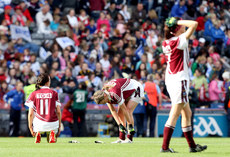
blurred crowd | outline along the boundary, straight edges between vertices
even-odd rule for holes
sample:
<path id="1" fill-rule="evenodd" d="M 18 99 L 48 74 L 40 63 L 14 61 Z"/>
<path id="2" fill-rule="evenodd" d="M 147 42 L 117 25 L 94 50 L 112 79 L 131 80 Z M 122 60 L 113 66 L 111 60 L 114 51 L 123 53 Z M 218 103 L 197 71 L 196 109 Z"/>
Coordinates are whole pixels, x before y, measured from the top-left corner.
<path id="1" fill-rule="evenodd" d="M 176 16 L 186 20 L 195 20 L 199 23 L 195 33 L 189 41 L 190 61 L 191 90 L 195 92 L 197 101 L 200 106 L 212 107 L 212 104 L 218 104 L 224 101 L 226 91 L 228 90 L 230 77 L 229 69 L 230 45 L 230 0 L 160 0 L 156 1 L 152 0 L 0 0 L 0 98 L 3 102 L 3 96 L 8 92 L 15 89 L 17 83 L 22 82 L 24 87 L 30 85 L 40 73 L 46 72 L 50 74 L 51 80 L 51 87 L 59 93 L 71 94 L 77 89 L 80 82 L 85 82 L 87 86 L 88 96 L 88 102 L 92 100 L 92 96 L 95 91 L 102 88 L 103 83 L 114 78 L 129 77 L 140 81 L 144 83 L 147 79 L 148 74 L 154 74 L 154 81 L 160 88 L 163 102 L 170 102 L 164 82 L 166 64 L 166 60 L 165 56 L 162 52 L 161 44 L 164 39 L 164 20 L 170 16 Z M 12 39 L 10 26 L 13 25 L 28 27 L 32 40 L 33 41 L 29 42 L 22 38 Z M 64 46 L 59 43 L 57 39 L 61 37 L 67 37 L 73 43 Z"/>

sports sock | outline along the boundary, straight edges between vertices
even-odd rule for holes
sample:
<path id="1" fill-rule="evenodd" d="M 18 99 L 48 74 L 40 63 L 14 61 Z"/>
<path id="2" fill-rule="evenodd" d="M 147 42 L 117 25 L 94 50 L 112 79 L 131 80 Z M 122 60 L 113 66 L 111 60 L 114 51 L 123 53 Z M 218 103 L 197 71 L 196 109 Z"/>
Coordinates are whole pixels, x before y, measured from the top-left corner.
<path id="1" fill-rule="evenodd" d="M 188 127 L 183 127 L 182 130 L 186 139 L 188 144 L 190 148 L 195 148 L 196 146 L 196 145 L 193 138 L 193 134 L 192 127 L 190 126 L 186 126 Z"/>
<path id="2" fill-rule="evenodd" d="M 131 141 L 133 141 L 133 135 L 129 134 L 128 133 L 127 138 Z"/>
<path id="3" fill-rule="evenodd" d="M 167 150 L 169 148 L 169 144 L 173 133 L 175 127 L 169 125 L 165 125 L 164 129 L 163 138 L 163 142 L 162 146 L 163 150 Z"/>
<path id="4" fill-rule="evenodd" d="M 125 132 L 123 132 L 119 131 L 119 137 L 121 140 L 125 140 Z"/>

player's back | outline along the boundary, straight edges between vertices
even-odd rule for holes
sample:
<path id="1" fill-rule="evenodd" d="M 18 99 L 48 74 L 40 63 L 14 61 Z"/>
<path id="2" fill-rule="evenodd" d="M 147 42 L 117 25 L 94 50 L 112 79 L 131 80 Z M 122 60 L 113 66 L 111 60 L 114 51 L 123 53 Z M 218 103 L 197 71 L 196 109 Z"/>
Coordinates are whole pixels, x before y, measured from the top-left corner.
<path id="1" fill-rule="evenodd" d="M 58 120 L 57 114 L 56 113 L 56 109 L 57 103 L 61 104 L 60 103 L 58 99 L 58 95 L 56 91 L 49 89 L 51 88 L 45 87 L 47 88 L 42 88 L 33 92 L 32 94 L 34 105 L 35 108 L 34 108 L 36 112 L 35 116 L 39 119 L 43 121 L 50 122 L 54 122 Z"/>

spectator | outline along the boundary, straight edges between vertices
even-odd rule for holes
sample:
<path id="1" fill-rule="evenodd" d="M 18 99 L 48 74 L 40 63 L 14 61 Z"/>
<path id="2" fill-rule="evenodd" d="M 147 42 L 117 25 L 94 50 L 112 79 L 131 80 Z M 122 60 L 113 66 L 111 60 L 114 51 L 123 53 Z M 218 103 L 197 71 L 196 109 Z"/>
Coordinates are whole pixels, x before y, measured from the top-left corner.
<path id="1" fill-rule="evenodd" d="M 22 105 L 24 101 L 23 83 L 21 82 L 17 82 L 16 85 L 16 89 L 12 90 L 5 95 L 4 97 L 4 101 L 9 104 L 10 104 L 11 108 L 10 109 L 10 123 L 9 136 L 14 137 L 20 136 L 19 135 L 20 127 L 21 115 L 21 111 Z"/>
<path id="2" fill-rule="evenodd" d="M 107 12 L 111 17 L 113 19 L 115 19 L 117 17 L 118 11 L 116 9 L 116 4 L 113 2 L 111 2 L 109 8 L 108 7 Z"/>
<path id="3" fill-rule="evenodd" d="M 208 83 L 204 75 L 205 74 L 203 74 L 201 69 L 196 69 L 195 72 L 195 77 L 192 81 L 192 84 L 196 91 L 197 91 L 197 95 L 199 96 L 199 98 L 204 96 L 203 95 L 201 96 L 202 95 L 198 95 L 203 93 L 200 93 L 200 90 L 204 90 L 204 92 L 205 94 L 208 90 Z M 202 102 L 204 99 L 202 97 Z"/>
<path id="4" fill-rule="evenodd" d="M 77 86 L 78 84 L 78 82 L 75 77 L 73 77 L 71 72 L 73 71 L 71 71 L 72 69 L 67 68 L 65 71 L 65 73 L 61 79 L 61 83 L 63 86 L 67 86 L 72 80 Z"/>
<path id="5" fill-rule="evenodd" d="M 222 81 L 223 81 L 222 74 L 224 73 L 224 69 L 221 62 L 220 61 L 216 61 L 214 64 L 214 66 L 211 72 L 210 71 L 209 80 L 211 80 L 213 74 L 216 73 L 218 75 L 218 79 Z"/>
<path id="6" fill-rule="evenodd" d="M 100 11 L 102 11 L 103 10 L 105 5 L 105 1 L 103 0 L 89 0 L 91 13 L 92 19 L 93 17 L 96 22 L 97 20 L 98 19 L 100 15 Z"/>
<path id="7" fill-rule="evenodd" d="M 86 13 L 85 10 L 80 10 L 80 16 L 77 18 L 78 22 L 85 26 L 85 27 L 89 25 L 90 21 L 89 23 L 89 17 Z"/>
<path id="8" fill-rule="evenodd" d="M 53 62 L 57 62 L 58 64 L 58 71 L 61 67 L 60 60 L 58 56 L 59 54 L 59 53 L 58 49 L 54 49 L 53 51 L 52 49 L 52 55 L 51 55 L 47 58 L 45 62 L 47 63 L 48 67 L 51 67 L 53 63 Z"/>
<path id="9" fill-rule="evenodd" d="M 0 26 L 0 35 L 9 35 L 9 29 L 8 29 L 6 20 L 4 20 L 6 19 L 2 20 L 2 22 Z"/>
<path id="10" fill-rule="evenodd" d="M 126 73 L 127 74 L 130 76 L 132 73 L 133 75 L 133 73 L 135 69 L 136 68 L 132 65 L 131 61 L 131 57 L 127 56 L 125 58 L 124 64 L 122 66 L 122 72 Z"/>
<path id="11" fill-rule="evenodd" d="M 8 93 L 8 84 L 4 81 L 0 83 L 0 101 L 4 101 L 3 98 L 6 93 Z"/>
<path id="12" fill-rule="evenodd" d="M 151 49 L 155 50 L 156 48 L 156 44 L 158 40 L 158 37 L 152 29 L 149 33 L 149 34 L 146 41 L 147 46 Z"/>
<path id="13" fill-rule="evenodd" d="M 87 76 L 88 77 L 91 73 L 91 72 L 88 67 L 88 64 L 87 63 L 83 63 L 81 69 L 83 69 L 79 72 L 79 76 Z"/>
<path id="14" fill-rule="evenodd" d="M 49 13 L 50 9 L 49 5 L 44 5 L 41 10 L 42 11 L 39 11 L 36 15 L 36 22 L 38 26 L 41 24 L 43 24 L 44 21 L 49 20 L 51 23 L 53 20 L 53 18 L 50 12 Z"/>
<path id="15" fill-rule="evenodd" d="M 136 45 L 134 46 L 139 47 L 141 45 L 143 48 L 145 44 L 145 40 L 142 38 L 140 30 L 136 29 L 138 30 L 135 30 L 135 31 Z"/>
<path id="16" fill-rule="evenodd" d="M 150 137 L 154 137 L 155 135 L 154 130 L 155 132 L 155 124 L 157 112 L 157 107 L 159 103 L 159 107 L 161 107 L 162 101 L 161 91 L 158 85 L 157 85 L 153 82 L 154 80 L 154 76 L 152 75 L 148 75 L 147 78 L 147 82 L 145 84 L 144 90 L 147 94 L 147 96 L 149 100 L 147 103 L 146 110 L 146 115 L 148 120 L 149 117 L 150 121 L 149 125 L 150 133 Z"/>
<path id="17" fill-rule="evenodd" d="M 60 26 L 59 24 L 57 32 L 59 36 L 67 36 L 67 31 L 68 33 L 71 29 L 69 26 L 68 19 L 65 15 L 64 17 L 62 17 L 60 21 Z"/>
<path id="18" fill-rule="evenodd" d="M 50 24 L 50 29 L 55 33 L 57 33 L 58 28 L 60 24 L 60 16 L 56 15 L 54 17 L 54 22 L 53 20 Z"/>
<path id="19" fill-rule="evenodd" d="M 124 21 L 127 23 L 131 18 L 130 14 L 127 10 L 127 5 L 123 5 L 120 11 L 119 12 L 123 17 Z"/>
<path id="20" fill-rule="evenodd" d="M 19 5 L 14 8 L 15 9 L 15 13 L 12 17 L 12 23 L 18 25 L 22 26 L 26 26 L 27 22 L 27 20 L 25 16 L 24 16 L 22 12 L 22 9 Z"/>
<path id="21" fill-rule="evenodd" d="M 132 13 L 132 19 L 135 21 L 139 22 L 141 25 L 144 21 L 146 16 L 146 11 L 145 11 L 142 3 L 138 3 L 137 6 L 137 7 Z"/>
<path id="22" fill-rule="evenodd" d="M 78 20 L 75 14 L 75 13 L 74 9 L 70 9 L 72 10 L 69 10 L 69 12 L 67 16 L 69 23 L 72 28 L 77 29 L 78 27 Z"/>
<path id="23" fill-rule="evenodd" d="M 34 21 L 31 15 L 27 5 L 25 1 L 21 1 L 19 4 L 19 5 L 21 8 L 23 14 L 26 18 L 27 20 L 27 24 L 29 27 L 30 23 L 32 23 Z"/>
<path id="24" fill-rule="evenodd" d="M 49 74 L 51 79 L 51 82 L 50 86 L 51 88 L 55 88 L 60 87 L 60 81 L 56 74 L 56 70 L 55 69 L 51 69 Z"/>
<path id="25" fill-rule="evenodd" d="M 30 58 L 31 65 L 31 69 L 38 77 L 40 66 L 40 65 L 38 61 L 36 61 L 36 55 L 34 54 L 32 54 Z"/>
<path id="26" fill-rule="evenodd" d="M 100 61 L 102 68 L 105 73 L 108 73 L 109 71 L 110 66 L 109 55 L 108 54 L 104 54 L 102 59 Z"/>
<path id="27" fill-rule="evenodd" d="M 96 67 L 94 71 L 95 76 L 99 77 L 99 79 L 100 77 L 102 81 L 104 77 L 104 71 L 102 70 L 102 66 L 100 62 L 97 62 L 96 65 Z"/>
<path id="28" fill-rule="evenodd" d="M 135 68 L 136 70 L 139 69 L 139 68 L 142 63 L 146 65 L 146 69 L 150 74 L 151 70 L 151 67 L 149 62 L 148 61 L 147 54 L 145 53 L 141 56 L 141 60 L 138 62 L 137 63 Z"/>
<path id="29" fill-rule="evenodd" d="M 209 94 L 210 100 L 213 104 L 217 104 L 220 100 L 220 94 L 221 94 L 224 92 L 220 90 L 218 86 L 218 81 L 219 83 L 218 76 L 215 72 L 212 76 L 212 77 L 210 81 L 209 87 L 208 91 L 209 89 Z"/>
<path id="30" fill-rule="evenodd" d="M 6 5 L 4 8 L 4 12 L 1 14 L 0 15 L 0 22 L 1 24 L 3 20 L 6 20 L 7 26 L 11 25 L 12 23 L 11 17 L 10 13 L 12 8 L 10 5 Z"/>
<path id="31" fill-rule="evenodd" d="M 106 32 L 110 32 L 110 25 L 109 21 L 106 17 L 105 13 L 101 12 L 100 15 L 100 17 L 97 21 L 97 30 L 101 30 L 101 27 L 104 25 L 108 26 L 107 27 Z"/>
<path id="32" fill-rule="evenodd" d="M 0 68 L 0 82 L 2 82 L 6 81 L 7 77 L 5 74 L 4 70 L 1 66 Z"/>
<path id="33" fill-rule="evenodd" d="M 45 34 L 52 34 L 53 30 L 52 32 L 50 25 L 50 21 L 48 19 L 44 21 L 40 24 L 39 25 L 38 29 L 38 33 Z"/>
<path id="34" fill-rule="evenodd" d="M 173 17 L 182 17 L 182 16 L 187 10 L 187 8 L 185 4 L 186 1 L 184 0 L 180 0 L 179 3 L 174 4 L 173 8 L 172 6 L 171 15 Z"/>
<path id="35" fill-rule="evenodd" d="M 94 34 L 96 30 L 95 22 L 94 19 L 90 19 L 90 22 L 88 26 L 85 27 L 90 30 L 90 34 Z"/>

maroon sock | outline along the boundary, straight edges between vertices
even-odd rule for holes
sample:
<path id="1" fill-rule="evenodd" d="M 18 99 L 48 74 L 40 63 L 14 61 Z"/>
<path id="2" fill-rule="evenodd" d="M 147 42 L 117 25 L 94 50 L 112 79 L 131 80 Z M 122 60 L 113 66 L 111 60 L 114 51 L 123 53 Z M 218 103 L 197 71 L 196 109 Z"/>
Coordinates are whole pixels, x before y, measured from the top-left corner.
<path id="1" fill-rule="evenodd" d="M 119 131 L 119 137 L 121 140 L 125 140 L 125 133 L 120 131 Z"/>
<path id="2" fill-rule="evenodd" d="M 193 138 L 193 134 L 192 127 L 190 126 L 186 127 L 183 127 L 182 130 L 186 139 L 189 146 L 189 147 L 194 148 L 196 147 L 196 145 Z"/>
<path id="3" fill-rule="evenodd" d="M 133 135 L 129 134 L 128 133 L 127 138 L 131 141 L 133 141 Z"/>
<path id="4" fill-rule="evenodd" d="M 163 139 L 163 143 L 162 146 L 163 150 L 167 150 L 169 148 L 169 144 L 173 133 L 175 127 L 167 125 L 167 126 L 164 127 Z"/>

